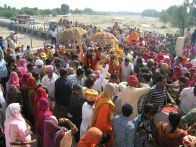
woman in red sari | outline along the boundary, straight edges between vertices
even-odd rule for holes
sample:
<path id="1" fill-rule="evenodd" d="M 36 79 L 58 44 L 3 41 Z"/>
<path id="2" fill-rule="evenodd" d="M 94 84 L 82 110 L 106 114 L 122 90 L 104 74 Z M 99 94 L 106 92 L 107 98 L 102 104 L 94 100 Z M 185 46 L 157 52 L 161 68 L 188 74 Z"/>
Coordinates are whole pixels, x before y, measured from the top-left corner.
<path id="1" fill-rule="evenodd" d="M 178 147 L 183 144 L 182 143 L 183 137 L 187 135 L 187 132 L 179 128 L 178 128 L 180 121 L 181 118 L 179 113 L 175 112 L 170 112 L 169 115 L 168 120 L 169 118 L 169 123 L 161 122 L 158 125 L 155 131 L 155 138 L 156 144 L 160 147 Z"/>
<path id="2" fill-rule="evenodd" d="M 38 103 L 41 98 L 48 98 L 47 94 L 44 88 L 42 87 L 38 87 L 36 90 L 34 98 L 34 112 L 35 124 L 37 124 L 37 120 L 36 122 L 37 119 L 35 118 L 38 118 L 38 111 L 39 107 L 38 109 Z"/>

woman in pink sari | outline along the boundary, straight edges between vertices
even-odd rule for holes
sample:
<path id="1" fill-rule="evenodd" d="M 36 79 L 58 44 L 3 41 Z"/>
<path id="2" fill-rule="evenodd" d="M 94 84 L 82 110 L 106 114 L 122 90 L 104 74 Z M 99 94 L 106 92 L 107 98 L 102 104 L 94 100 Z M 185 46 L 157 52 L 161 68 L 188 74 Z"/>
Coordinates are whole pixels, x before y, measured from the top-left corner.
<path id="1" fill-rule="evenodd" d="M 15 102 L 19 103 L 21 99 L 20 86 L 19 82 L 19 78 L 16 72 L 11 72 L 10 75 L 8 82 L 6 84 L 6 91 L 7 89 L 6 94 L 7 104 L 9 105 L 11 103 L 17 103 Z"/>
<path id="2" fill-rule="evenodd" d="M 49 106 L 48 99 L 44 98 L 41 98 L 38 103 L 38 110 L 37 114 L 38 112 L 38 117 L 36 118 L 37 122 L 36 128 L 37 130 L 38 135 L 39 133 L 39 137 L 41 145 L 42 145 L 42 142 L 44 134 L 44 121 L 51 116 L 52 116 L 52 112 L 50 111 Z"/>
<path id="3" fill-rule="evenodd" d="M 27 67 L 27 61 L 24 59 L 20 59 L 18 62 L 18 67 L 17 68 L 21 71 L 22 75 L 23 75 L 28 72 Z"/>
<path id="4" fill-rule="evenodd" d="M 30 128 L 28 128 L 26 123 L 20 112 L 21 110 L 19 103 L 13 103 L 9 105 L 6 110 L 6 120 L 4 124 L 5 128 L 5 129 L 6 147 L 11 147 L 10 142 L 30 142 L 31 140 L 30 132 Z M 29 147 L 29 145 L 25 145 L 24 147 Z"/>

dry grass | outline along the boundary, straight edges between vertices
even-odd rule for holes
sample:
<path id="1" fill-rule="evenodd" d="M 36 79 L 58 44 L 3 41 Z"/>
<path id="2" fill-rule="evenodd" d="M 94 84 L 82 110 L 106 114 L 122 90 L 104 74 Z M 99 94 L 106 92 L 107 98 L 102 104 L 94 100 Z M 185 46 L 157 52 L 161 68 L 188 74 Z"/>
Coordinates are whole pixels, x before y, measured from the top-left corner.
<path id="1" fill-rule="evenodd" d="M 98 28 L 103 29 L 113 25 L 114 23 L 114 18 L 119 18 L 124 20 L 119 23 L 120 27 L 129 26 L 133 28 L 135 27 L 140 29 L 141 30 L 153 31 L 158 32 L 162 34 L 171 33 L 177 33 L 178 30 L 179 29 L 170 27 L 167 24 L 167 28 L 160 28 L 164 25 L 156 18 L 147 17 L 135 16 L 112 16 L 94 15 L 72 15 L 66 19 L 70 20 L 68 21 L 74 21 L 72 22 L 78 21 L 79 23 L 96 25 Z M 38 17 L 38 22 L 42 23 L 47 22 L 49 22 L 49 20 L 55 20 L 58 22 L 59 19 L 60 21 L 61 16 L 56 16 L 58 17 L 47 18 L 49 17 L 42 18 L 44 17 Z M 39 47 L 43 45 L 43 40 L 34 37 L 33 40 L 33 47 Z M 5 28 L 0 27 L 0 35 L 4 37 L 7 37 L 9 34 L 9 30 Z M 18 42 L 19 44 L 30 45 L 31 43 L 30 38 L 25 38 L 23 39 L 19 39 Z M 146 25 L 151 26 L 151 28 L 146 28 L 142 26 L 141 25 L 141 24 L 145 24 Z M 27 35 L 22 34 L 18 34 L 18 37 L 27 37 Z M 43 24 L 41 24 L 38 26 L 43 26 Z"/>

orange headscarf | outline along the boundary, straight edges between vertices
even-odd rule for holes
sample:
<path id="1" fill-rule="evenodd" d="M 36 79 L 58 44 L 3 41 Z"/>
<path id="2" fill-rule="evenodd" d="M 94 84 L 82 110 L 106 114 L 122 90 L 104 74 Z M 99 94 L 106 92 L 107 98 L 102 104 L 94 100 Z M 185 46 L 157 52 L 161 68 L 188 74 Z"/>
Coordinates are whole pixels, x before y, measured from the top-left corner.
<path id="1" fill-rule="evenodd" d="M 84 135 L 83 135 L 78 144 L 77 147 L 96 147 L 96 146 L 99 142 L 101 140 L 102 134 L 101 130 L 95 127 L 90 128 Z"/>
<path id="2" fill-rule="evenodd" d="M 110 122 L 113 116 L 113 111 L 115 107 L 115 106 L 111 99 L 106 92 L 102 92 L 104 93 L 101 93 L 99 97 L 98 97 L 96 102 L 95 103 L 94 114 L 92 120 L 92 126 L 95 126 L 96 120 L 97 117 L 99 112 L 99 108 L 104 104 L 109 104 L 110 108 L 111 108 L 110 113 L 108 118 L 108 122 Z"/>

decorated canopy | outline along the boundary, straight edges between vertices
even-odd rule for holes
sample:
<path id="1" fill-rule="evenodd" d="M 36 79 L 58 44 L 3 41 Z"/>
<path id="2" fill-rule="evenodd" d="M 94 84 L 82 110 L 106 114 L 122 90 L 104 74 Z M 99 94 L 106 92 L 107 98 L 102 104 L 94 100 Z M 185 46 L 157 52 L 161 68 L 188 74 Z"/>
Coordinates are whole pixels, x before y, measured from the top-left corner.
<path id="1" fill-rule="evenodd" d="M 73 27 L 71 28 L 65 29 L 63 32 L 57 35 L 57 41 L 58 43 L 63 44 L 66 42 L 64 41 L 70 41 L 75 40 L 79 39 L 77 38 L 85 34 L 86 32 L 87 31 L 79 27 Z"/>
<path id="2" fill-rule="evenodd" d="M 118 41 L 116 37 L 112 34 L 107 32 L 98 32 L 94 34 L 89 40 L 93 42 L 97 43 L 101 46 L 103 47 L 110 44 L 111 45 L 114 43 L 118 43 Z"/>

